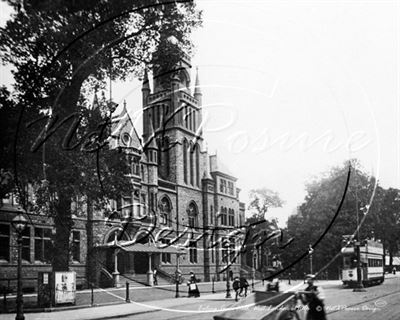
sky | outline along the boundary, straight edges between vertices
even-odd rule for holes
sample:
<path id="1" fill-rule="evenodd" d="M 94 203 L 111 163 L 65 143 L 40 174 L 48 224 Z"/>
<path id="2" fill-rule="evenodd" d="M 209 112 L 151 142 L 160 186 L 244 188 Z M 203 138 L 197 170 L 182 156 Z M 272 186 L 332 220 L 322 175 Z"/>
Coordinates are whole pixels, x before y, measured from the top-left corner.
<path id="1" fill-rule="evenodd" d="M 394 1 L 227 1 L 197 1 L 199 8 L 203 10 L 203 26 L 192 35 L 196 49 L 192 61 L 193 67 L 198 66 L 203 99 L 204 134 L 210 154 L 217 152 L 219 158 L 238 178 L 237 186 L 241 188 L 241 200 L 247 202 L 250 189 L 265 187 L 278 192 L 286 204 L 281 208 L 271 210 L 267 217 L 277 217 L 282 226 L 304 199 L 305 183 L 351 158 L 359 158 L 365 171 L 377 176 L 382 186 L 400 188 L 400 150 L 399 66 L 400 4 Z M 141 86 L 138 80 L 132 79 L 126 82 L 113 84 L 113 99 L 121 105 L 124 99 L 140 135 Z M 10 13 L 1 2 L 0 18 L 3 24 Z M 12 78 L 6 72 L 2 72 L 1 83 L 10 83 Z M 193 85 L 195 67 L 192 71 Z"/>

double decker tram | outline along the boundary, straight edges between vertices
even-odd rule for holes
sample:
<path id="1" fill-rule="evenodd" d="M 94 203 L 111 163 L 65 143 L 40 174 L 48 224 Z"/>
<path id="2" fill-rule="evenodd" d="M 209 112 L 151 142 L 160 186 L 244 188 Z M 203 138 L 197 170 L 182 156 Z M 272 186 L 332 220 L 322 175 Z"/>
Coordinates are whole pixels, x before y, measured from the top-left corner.
<path id="1" fill-rule="evenodd" d="M 360 243 L 360 256 L 361 280 L 364 286 L 375 284 L 381 284 L 384 280 L 383 245 L 379 242 L 371 240 L 365 240 Z M 358 263 L 357 256 L 357 243 L 353 240 L 348 243 L 341 251 L 343 259 L 342 279 L 343 285 L 353 286 L 358 282 L 357 263 Z"/>

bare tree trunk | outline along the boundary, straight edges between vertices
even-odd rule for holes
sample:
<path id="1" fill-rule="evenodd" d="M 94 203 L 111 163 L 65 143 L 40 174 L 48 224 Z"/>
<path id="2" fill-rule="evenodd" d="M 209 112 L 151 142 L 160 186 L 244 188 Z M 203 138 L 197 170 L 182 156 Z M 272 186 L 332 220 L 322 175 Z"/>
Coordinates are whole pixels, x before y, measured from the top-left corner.
<path id="1" fill-rule="evenodd" d="M 68 194 L 60 193 L 59 198 L 55 206 L 56 211 L 55 224 L 56 233 L 55 237 L 54 246 L 53 267 L 53 271 L 69 271 L 70 251 L 70 236 L 73 223 L 71 215 L 71 198 Z"/>
<path id="2" fill-rule="evenodd" d="M 61 146 L 58 141 L 60 141 L 65 137 L 68 130 L 68 126 L 64 125 L 57 129 L 56 137 L 51 146 L 47 151 L 51 171 L 49 179 L 51 183 L 57 186 L 57 195 L 58 199 L 55 203 L 55 215 L 54 220 L 56 233 L 54 244 L 53 271 L 68 271 L 70 259 L 70 237 L 73 224 L 71 208 L 71 204 L 74 192 L 71 186 L 75 179 L 80 179 L 79 170 L 75 166 L 74 161 L 65 161 L 66 153 L 69 151 L 68 158 L 73 158 L 73 151 L 62 150 Z M 71 80 L 71 84 L 62 92 L 56 108 L 54 112 L 59 115 L 61 119 L 66 116 L 70 115 L 77 110 L 77 102 L 79 98 L 81 88 L 84 78 L 80 77 L 76 77 Z"/>

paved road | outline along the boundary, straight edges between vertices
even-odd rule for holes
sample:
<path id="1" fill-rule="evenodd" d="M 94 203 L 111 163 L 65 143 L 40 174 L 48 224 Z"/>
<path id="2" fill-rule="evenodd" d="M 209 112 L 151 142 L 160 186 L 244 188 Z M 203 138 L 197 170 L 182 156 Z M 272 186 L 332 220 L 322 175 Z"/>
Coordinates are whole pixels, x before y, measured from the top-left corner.
<path id="1" fill-rule="evenodd" d="M 214 315 L 222 313 L 218 310 L 228 308 L 235 303 L 233 299 L 225 299 L 225 293 L 207 294 L 202 292 L 201 298 L 187 298 L 155 300 L 150 298 L 147 302 L 134 301 L 117 305 L 50 312 L 25 314 L 27 320 L 33 319 L 37 320 L 42 319 L 79 320 L 116 319 L 132 319 L 143 320 L 172 319 L 176 320 L 187 319 L 193 320 L 212 319 Z M 400 278 L 386 279 L 384 284 L 378 286 L 367 288 L 367 292 L 358 293 L 348 289 L 344 289 L 339 281 L 324 281 L 317 283 L 325 289 L 328 320 L 354 320 L 358 319 L 381 320 L 400 320 Z M 292 283 L 291 287 L 285 281 L 282 285 L 283 290 L 290 288 L 293 289 L 302 283 Z M 15 314 L 1 314 L 0 318 L 7 320 L 15 319 Z M 264 310 L 258 310 L 256 320 L 260 314 L 264 315 Z M 140 290 L 142 296 L 147 290 Z M 257 289 L 263 290 L 260 283 Z M 140 291 L 136 291 L 137 298 Z M 242 302 L 248 304 L 247 300 Z"/>
<path id="2" fill-rule="evenodd" d="M 229 300 L 222 298 L 220 300 L 210 299 L 187 298 L 185 301 L 181 301 L 182 305 L 172 307 L 169 309 L 148 313 L 133 315 L 123 318 L 117 318 L 121 319 L 154 320 L 159 319 L 167 320 L 171 319 L 178 320 L 190 319 L 190 320 L 213 319 L 213 316 L 228 308 L 235 303 L 234 299 Z"/>
<path id="3" fill-rule="evenodd" d="M 353 292 L 352 289 L 344 289 L 340 281 L 319 282 L 324 289 L 326 297 L 326 307 L 329 320 L 359 320 L 363 319 L 374 320 L 400 320 L 400 278 L 394 279 L 387 279 L 384 284 L 367 288 L 367 292 Z M 215 311 L 209 312 L 211 310 L 218 310 L 226 308 L 234 304 L 233 300 L 227 301 L 224 299 L 219 300 L 211 299 L 187 299 L 182 301 L 182 305 L 171 307 L 167 310 L 156 311 L 144 314 L 134 315 L 120 318 L 118 319 L 147 320 L 163 319 L 168 320 L 178 320 L 185 319 L 196 320 L 213 319 L 213 316 L 222 312 Z M 306 316 L 303 311 L 302 317 Z"/>
<path id="4" fill-rule="evenodd" d="M 394 278 L 392 279 L 388 279 L 381 285 L 370 287 L 368 287 L 366 292 L 354 292 L 350 289 L 343 289 L 333 286 L 329 287 L 325 289 L 326 294 L 327 308 L 328 315 L 330 320 L 356 320 L 360 319 L 377 320 L 400 320 L 400 278 Z"/>
<path id="5" fill-rule="evenodd" d="M 225 299 L 225 294 L 219 294 L 217 295 L 208 295 L 197 298 L 190 298 L 182 299 L 180 305 L 176 305 L 149 313 L 133 315 L 130 315 L 126 317 L 118 317 L 118 319 L 150 320 L 160 319 L 167 320 L 182 320 L 187 319 L 194 320 L 213 319 L 213 316 L 219 314 L 232 308 L 237 308 L 237 304 L 233 298 L 229 299 Z M 288 290 L 300 286 L 304 286 L 303 281 L 293 281 L 290 287 L 285 280 L 281 285 L 282 290 Z M 242 309 L 252 308 L 254 300 L 246 302 L 247 307 L 238 307 Z M 263 291 L 266 289 L 260 285 L 256 288 Z M 249 297 L 251 294 L 249 290 Z M 107 319 L 113 319 L 111 317 Z"/>

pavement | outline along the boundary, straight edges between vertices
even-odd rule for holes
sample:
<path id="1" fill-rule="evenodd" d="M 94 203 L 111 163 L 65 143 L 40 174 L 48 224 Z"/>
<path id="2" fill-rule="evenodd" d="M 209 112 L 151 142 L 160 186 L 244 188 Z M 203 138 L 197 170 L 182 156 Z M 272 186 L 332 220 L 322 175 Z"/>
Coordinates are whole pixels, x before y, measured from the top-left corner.
<path id="1" fill-rule="evenodd" d="M 215 285 L 217 293 L 212 293 L 208 290 L 201 290 L 201 298 L 190 298 L 186 297 L 186 291 L 180 290 L 181 298 L 173 298 L 168 290 L 168 298 L 157 299 L 157 295 L 153 295 L 154 288 L 147 288 L 135 289 L 134 301 L 127 303 L 121 289 L 113 289 L 107 290 L 106 295 L 114 297 L 118 304 L 113 303 L 109 305 L 97 306 L 79 306 L 47 309 L 47 312 L 30 312 L 26 310 L 24 318 L 28 320 L 33 319 L 37 320 L 46 319 L 69 319 L 73 320 L 78 319 L 88 320 L 99 319 L 107 319 L 124 318 L 136 315 L 140 320 L 140 314 L 148 314 L 153 312 L 166 311 L 177 311 L 181 310 L 182 306 L 188 306 L 189 304 L 211 302 L 224 304 L 226 306 L 233 306 L 237 305 L 234 299 L 234 290 L 231 291 L 232 298 L 225 298 L 226 292 L 222 292 L 225 282 L 220 282 Z M 318 281 L 318 285 L 322 286 L 328 294 L 328 296 L 334 297 L 335 304 L 356 304 L 368 297 L 365 294 L 354 295 L 349 292 L 352 290 L 346 290 L 341 294 L 337 295 L 338 289 L 342 289 L 342 284 L 340 280 L 332 281 Z M 303 281 L 292 281 L 290 286 L 287 280 L 283 280 L 280 284 L 281 291 L 296 290 L 303 284 Z M 400 274 L 395 275 L 386 275 L 386 279 L 390 282 L 400 283 L 400 279 L 392 279 L 399 278 Z M 15 313 L 0 314 L 0 319 L 8 320 L 15 319 Z M 255 291 L 265 291 L 265 287 L 259 281 L 255 286 Z M 209 283 L 202 283 L 203 288 L 210 288 Z M 373 288 L 368 296 L 375 290 Z"/>
<path id="2" fill-rule="evenodd" d="M 186 297 L 186 292 L 181 291 L 181 297 L 140 302 L 138 301 L 125 302 L 125 299 L 116 294 L 117 290 L 108 290 L 107 295 L 114 295 L 117 299 L 119 298 L 121 303 L 104 306 L 86 307 L 82 308 L 73 307 L 61 309 L 59 308 L 48 309 L 47 312 L 25 312 L 24 315 L 27 320 L 33 319 L 37 320 L 42 319 L 68 319 L 72 320 L 79 319 L 83 320 L 104 319 L 109 319 L 125 317 L 132 315 L 136 315 L 164 310 L 168 311 L 176 311 L 183 305 L 197 301 L 221 301 L 235 303 L 233 290 L 231 290 L 232 298 L 225 298 L 226 292 L 222 292 L 201 294 L 201 298 L 190 298 Z M 289 286 L 286 280 L 281 283 L 281 289 L 286 290 L 301 282 L 299 281 L 293 281 Z M 10 313 L 6 314 L 2 314 L 0 318 L 6 320 L 15 319 L 15 313 Z M 266 290 L 261 281 L 256 283 L 255 290 Z M 146 294 L 146 289 L 135 290 L 137 298 L 140 290 L 142 297 Z M 225 285 L 225 282 L 219 282 L 217 286 Z M 250 286 L 249 292 L 252 290 Z"/>
<path id="3" fill-rule="evenodd" d="M 74 306 L 68 305 L 62 305 L 51 308 L 43 308 L 39 309 L 37 306 L 37 294 L 24 294 L 24 309 L 28 312 L 52 311 L 56 310 L 71 309 L 96 306 L 125 303 L 126 297 L 126 290 L 125 286 L 120 288 L 94 289 L 92 294 L 91 290 L 81 290 L 76 292 L 76 300 Z M 153 287 L 130 287 L 129 294 L 129 298 L 137 302 L 141 302 L 151 300 L 162 300 L 170 298 L 175 298 L 176 292 L 175 294 L 176 286 L 171 284 L 169 285 L 161 285 Z M 221 292 L 226 290 L 226 283 L 221 281 L 214 283 L 214 291 L 212 282 L 206 282 L 198 283 L 200 291 L 204 294 L 209 294 L 213 292 Z M 15 309 L 16 299 L 16 295 L 8 295 L 6 302 L 7 309 L 11 311 Z M 185 297 L 187 290 L 187 285 L 183 284 L 179 286 L 180 295 Z M 6 310 L 3 302 L 2 311 Z"/>

